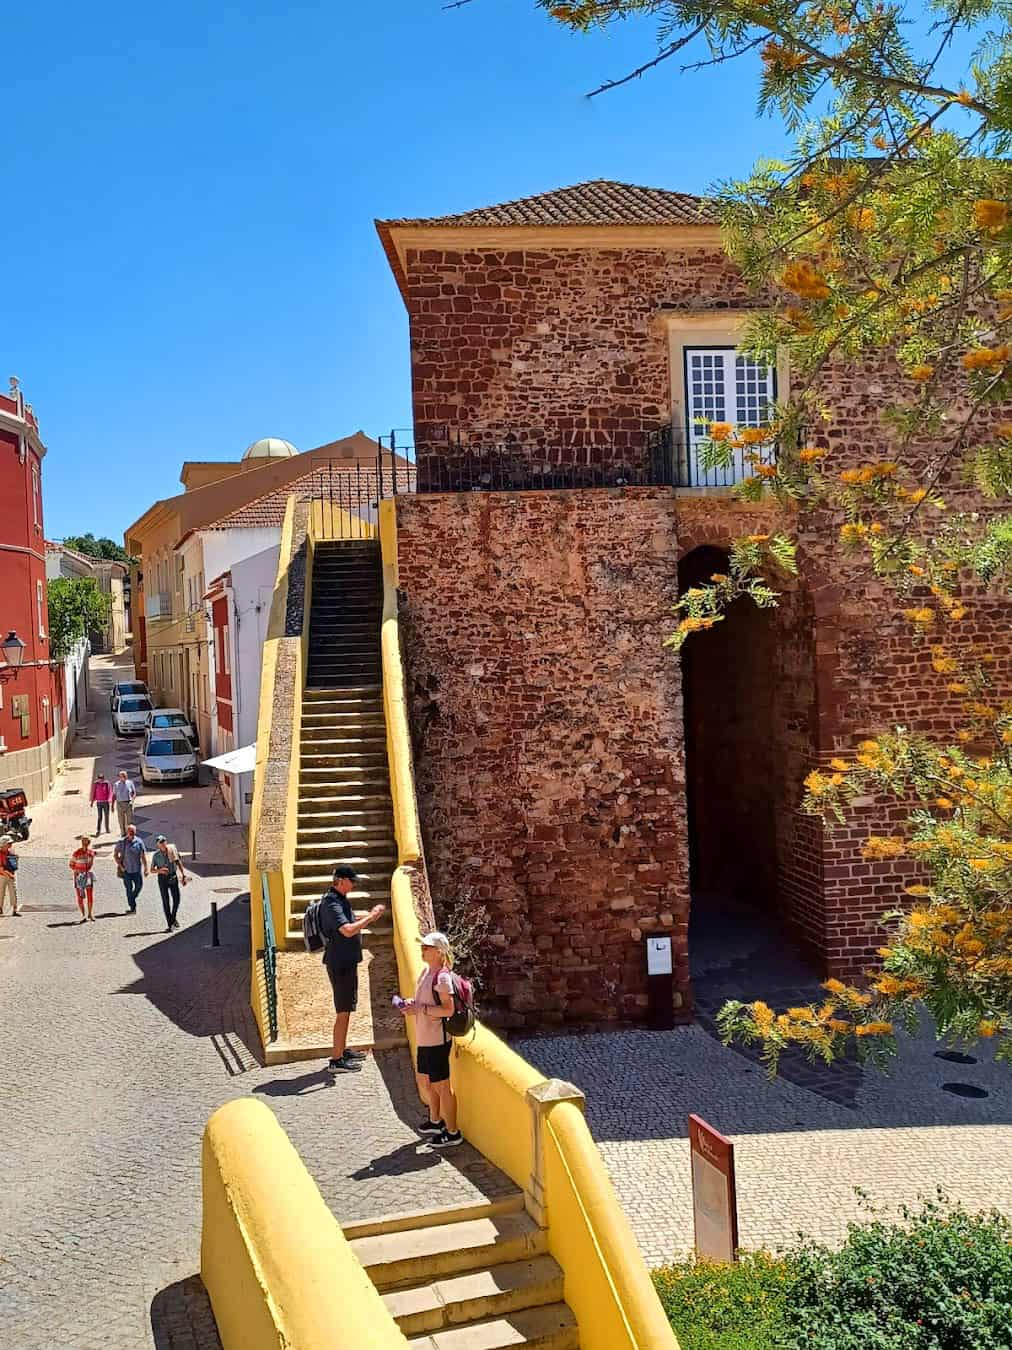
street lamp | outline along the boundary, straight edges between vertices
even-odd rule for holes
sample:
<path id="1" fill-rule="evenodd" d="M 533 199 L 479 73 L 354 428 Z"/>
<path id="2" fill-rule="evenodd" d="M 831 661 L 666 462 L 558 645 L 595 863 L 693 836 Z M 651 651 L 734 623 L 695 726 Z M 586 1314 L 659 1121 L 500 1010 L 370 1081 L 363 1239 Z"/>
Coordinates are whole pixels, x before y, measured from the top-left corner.
<path id="1" fill-rule="evenodd" d="M 25 650 L 25 644 L 13 629 L 0 646 L 0 680 L 5 680 L 13 677 L 22 666 Z"/>

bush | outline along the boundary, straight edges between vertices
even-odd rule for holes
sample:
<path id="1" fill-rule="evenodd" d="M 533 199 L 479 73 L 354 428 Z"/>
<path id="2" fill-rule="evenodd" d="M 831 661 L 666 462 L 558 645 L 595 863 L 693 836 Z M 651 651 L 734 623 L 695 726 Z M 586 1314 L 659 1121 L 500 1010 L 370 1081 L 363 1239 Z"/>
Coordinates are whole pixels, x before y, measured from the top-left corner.
<path id="1" fill-rule="evenodd" d="M 730 1266 L 691 1261 L 675 1264 L 654 1272 L 654 1282 L 663 1306 L 683 1350 L 778 1350 L 787 1345 L 784 1320 L 786 1292 L 794 1276 L 789 1262 L 760 1253 L 743 1253 L 737 1264 Z"/>
<path id="2" fill-rule="evenodd" d="M 838 1250 L 802 1243 L 773 1257 L 765 1253 L 745 1254 L 733 1268 L 689 1261 L 654 1272 L 655 1285 L 684 1350 L 1007 1350 L 1012 1343 L 1012 1223 L 999 1213 L 971 1215 L 958 1207 L 947 1211 L 940 1202 L 925 1202 L 917 1213 L 904 1209 L 900 1223 L 874 1218 L 849 1226 L 847 1242 Z"/>

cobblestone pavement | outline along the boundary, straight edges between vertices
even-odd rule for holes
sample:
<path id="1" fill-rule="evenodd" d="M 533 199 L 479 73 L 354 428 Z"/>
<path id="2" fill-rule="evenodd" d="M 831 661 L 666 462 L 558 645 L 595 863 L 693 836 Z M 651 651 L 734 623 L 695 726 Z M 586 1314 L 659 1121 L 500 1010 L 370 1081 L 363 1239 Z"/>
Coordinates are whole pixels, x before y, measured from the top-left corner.
<path id="1" fill-rule="evenodd" d="M 701 1014 L 699 1023 L 667 1033 L 632 1031 L 523 1041 L 522 1052 L 545 1073 L 575 1082 L 587 1093 L 587 1117 L 646 1258 L 652 1266 L 691 1249 L 693 1236 L 686 1116 L 694 1111 L 735 1141 L 741 1243 L 744 1247 L 774 1246 L 792 1241 L 800 1231 L 831 1243 L 844 1238 L 847 1222 L 861 1216 L 857 1187 L 887 1210 L 943 1187 L 949 1199 L 977 1209 L 996 1206 L 1012 1214 L 1012 1077 L 1008 1067 L 996 1066 L 986 1043 L 974 1048 L 967 1064 L 945 1054 L 930 1034 L 901 1038 L 901 1053 L 889 1076 L 848 1064 L 834 1070 L 788 1061 L 785 1075 L 772 1084 L 752 1054 L 720 1045 L 711 1018 L 725 998 L 764 998 L 778 1008 L 810 999 L 819 986 L 796 953 L 760 921 L 724 903 L 714 907 L 692 931 L 693 973 Z M 945 1085 L 986 1093 L 978 1098 L 954 1095 Z"/>
<path id="2" fill-rule="evenodd" d="M 504 1190 L 508 1182 L 468 1147 L 445 1157 L 426 1151 L 410 1126 L 420 1115 L 407 1054 L 389 1051 L 332 1085 L 314 1064 L 263 1067 L 248 1001 L 248 884 L 235 829 L 210 819 L 203 790 L 143 796 L 139 813 L 149 834 L 159 827 L 178 836 L 188 815 L 199 822 L 197 861 L 186 863 L 195 880 L 183 891 L 180 932 L 166 935 L 157 889 L 149 879 L 141 893 L 138 915 L 129 917 L 107 844 L 98 848 L 96 923 L 79 926 L 66 862 L 73 832 L 87 826 L 91 760 L 98 751 L 103 769 L 137 749 L 115 743 L 107 729 L 107 699 L 101 698 L 92 737 L 64 779 L 82 788 L 68 799 L 59 791 L 34 814 L 40 827 L 19 851 L 24 918 L 0 918 L 0 1023 L 4 1032 L 0 1106 L 4 1140 L 0 1151 L 0 1342 L 24 1350 L 138 1350 L 216 1350 L 217 1339 L 199 1280 L 200 1140 L 207 1118 L 221 1103 L 252 1092 L 274 1109 L 340 1219 L 466 1202 Z M 210 900 L 221 905 L 221 948 L 210 948 Z"/>

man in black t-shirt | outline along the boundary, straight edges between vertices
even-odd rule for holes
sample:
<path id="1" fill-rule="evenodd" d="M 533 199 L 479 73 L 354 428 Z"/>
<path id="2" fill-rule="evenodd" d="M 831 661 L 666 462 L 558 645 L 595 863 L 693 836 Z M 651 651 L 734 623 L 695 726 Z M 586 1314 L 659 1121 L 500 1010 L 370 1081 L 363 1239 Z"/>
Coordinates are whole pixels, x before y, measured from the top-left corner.
<path id="1" fill-rule="evenodd" d="M 332 987 L 336 1014 L 333 1032 L 333 1055 L 327 1066 L 331 1073 L 351 1072 L 360 1069 L 364 1054 L 346 1049 L 350 1016 L 357 1004 L 358 988 L 358 966 L 362 960 L 361 931 L 385 913 L 385 905 L 376 905 L 363 919 L 357 919 L 349 898 L 358 876 L 350 866 L 340 865 L 334 868 L 332 885 L 323 898 L 319 918 L 320 930 L 325 942 L 323 961 Z"/>

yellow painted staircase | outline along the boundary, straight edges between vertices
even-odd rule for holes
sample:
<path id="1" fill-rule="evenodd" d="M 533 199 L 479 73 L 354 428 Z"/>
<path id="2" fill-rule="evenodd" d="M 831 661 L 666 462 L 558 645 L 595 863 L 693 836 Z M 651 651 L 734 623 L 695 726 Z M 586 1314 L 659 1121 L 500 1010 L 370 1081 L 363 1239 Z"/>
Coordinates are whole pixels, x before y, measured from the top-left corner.
<path id="1" fill-rule="evenodd" d="M 524 1345 L 542 1350 L 578 1350 L 579 1339 L 575 1317 L 563 1299 L 563 1270 L 548 1252 L 546 1233 L 524 1211 L 522 1192 L 517 1192 L 506 1205 L 501 1202 L 481 1212 L 470 1207 L 458 1220 L 427 1224 L 420 1218 L 415 1227 L 356 1238 L 354 1225 L 345 1229 L 353 1252 L 380 1292 L 384 1304 L 412 1347 L 422 1350 L 497 1350 Z"/>

